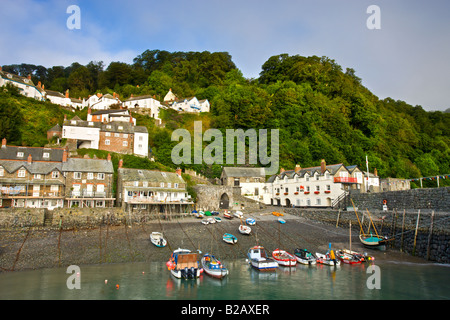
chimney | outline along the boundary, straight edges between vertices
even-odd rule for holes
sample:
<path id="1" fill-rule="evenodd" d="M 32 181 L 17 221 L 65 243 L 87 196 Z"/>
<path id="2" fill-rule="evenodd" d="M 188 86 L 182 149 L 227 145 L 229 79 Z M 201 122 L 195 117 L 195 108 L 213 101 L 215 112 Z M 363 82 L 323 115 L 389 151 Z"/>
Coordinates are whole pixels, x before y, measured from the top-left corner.
<path id="1" fill-rule="evenodd" d="M 130 123 L 134 124 L 132 116 L 130 114 Z"/>
<path id="2" fill-rule="evenodd" d="M 123 160 L 121 158 L 119 161 L 118 168 L 122 168 L 123 164 Z"/>
<path id="3" fill-rule="evenodd" d="M 97 97 L 100 98 L 102 97 L 102 94 L 101 93 L 97 93 Z"/>
<path id="4" fill-rule="evenodd" d="M 2 140 L 2 148 L 6 148 L 7 140 L 8 139 L 4 138 Z"/>
<path id="5" fill-rule="evenodd" d="M 133 98 L 133 94 L 131 94 L 130 98 Z"/>
<path id="6" fill-rule="evenodd" d="M 110 153 L 108 153 L 107 160 L 109 162 L 111 162 L 111 157 Z"/>
<path id="7" fill-rule="evenodd" d="M 31 164 L 32 162 L 32 157 L 30 153 L 27 160 L 28 164 Z"/>
<path id="8" fill-rule="evenodd" d="M 42 90 L 45 90 L 45 86 L 46 85 L 42 84 Z"/>
<path id="9" fill-rule="evenodd" d="M 176 170 L 177 175 L 181 177 L 182 169 L 178 167 Z"/>
<path id="10" fill-rule="evenodd" d="M 295 167 L 295 172 L 298 173 L 300 172 L 301 168 L 301 167 L 298 163 Z"/>
<path id="11" fill-rule="evenodd" d="M 65 97 L 68 98 L 69 98 L 69 89 L 67 89 L 65 93 Z"/>
<path id="12" fill-rule="evenodd" d="M 324 173 L 326 170 L 326 163 L 324 159 L 322 159 L 321 162 L 321 173 Z"/>
<path id="13" fill-rule="evenodd" d="M 67 121 L 67 116 L 68 115 L 64 114 L 64 121 Z"/>
<path id="14" fill-rule="evenodd" d="M 284 168 L 281 168 L 280 170 L 280 174 L 281 174 L 285 171 Z"/>
<path id="15" fill-rule="evenodd" d="M 378 176 L 378 173 L 376 168 L 374 168 L 374 175 L 377 176 Z"/>
<path id="16" fill-rule="evenodd" d="M 116 98 L 116 94 L 117 93 L 113 92 L 113 98 Z"/>
<path id="17" fill-rule="evenodd" d="M 91 109 L 92 108 L 88 107 L 88 114 L 91 114 Z"/>
<path id="18" fill-rule="evenodd" d="M 67 151 L 68 150 L 64 149 L 62 158 L 62 162 L 67 162 Z"/>
<path id="19" fill-rule="evenodd" d="M 38 81 L 38 85 L 37 83 L 38 88 L 41 88 L 41 81 Z"/>
<path id="20" fill-rule="evenodd" d="M 30 75 L 29 73 L 27 78 L 30 80 L 31 80 L 31 73 Z"/>
<path id="21" fill-rule="evenodd" d="M 0 71 L 2 71 L 2 66 L 0 66 Z"/>

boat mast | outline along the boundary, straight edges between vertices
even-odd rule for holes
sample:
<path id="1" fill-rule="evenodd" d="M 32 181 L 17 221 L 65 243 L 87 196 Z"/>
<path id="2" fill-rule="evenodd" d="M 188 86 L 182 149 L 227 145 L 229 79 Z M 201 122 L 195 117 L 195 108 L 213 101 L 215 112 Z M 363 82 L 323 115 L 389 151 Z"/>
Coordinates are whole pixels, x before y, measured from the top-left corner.
<path id="1" fill-rule="evenodd" d="M 366 209 L 369 216 L 369 218 L 371 222 L 377 236 L 378 238 L 379 236 L 377 232 L 377 230 L 374 225 L 369 212 L 368 209 Z"/>
<path id="2" fill-rule="evenodd" d="M 351 198 L 352 205 L 356 216 L 360 227 L 360 234 L 364 234 L 364 233 L 361 223 L 357 214 L 357 212 L 353 201 Z"/>

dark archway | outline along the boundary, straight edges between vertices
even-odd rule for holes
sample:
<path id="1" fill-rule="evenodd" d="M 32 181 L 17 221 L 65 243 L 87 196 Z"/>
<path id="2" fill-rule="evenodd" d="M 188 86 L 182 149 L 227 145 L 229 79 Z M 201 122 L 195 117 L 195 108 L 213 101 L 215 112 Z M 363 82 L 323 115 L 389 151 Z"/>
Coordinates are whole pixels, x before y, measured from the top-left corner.
<path id="1" fill-rule="evenodd" d="M 220 199 L 220 201 L 219 208 L 222 209 L 229 209 L 229 198 L 227 194 L 225 193 L 223 193 Z"/>
<path id="2" fill-rule="evenodd" d="M 285 200 L 286 204 L 286 207 L 289 207 L 287 208 L 291 207 L 291 203 L 290 199 L 286 198 L 286 202 Z"/>

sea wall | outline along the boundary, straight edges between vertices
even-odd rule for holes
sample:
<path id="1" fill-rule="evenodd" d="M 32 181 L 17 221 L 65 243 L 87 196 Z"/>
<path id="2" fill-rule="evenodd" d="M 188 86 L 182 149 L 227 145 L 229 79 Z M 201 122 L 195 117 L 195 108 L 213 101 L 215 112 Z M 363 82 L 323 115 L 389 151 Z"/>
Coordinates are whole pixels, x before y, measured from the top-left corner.
<path id="1" fill-rule="evenodd" d="M 354 202 L 359 209 L 364 209 L 368 208 L 370 210 L 377 209 L 381 210 L 383 207 L 383 203 L 386 202 L 388 209 L 395 209 L 400 210 L 407 209 L 428 209 L 438 211 L 443 211 L 450 212 L 450 187 L 442 187 L 438 188 L 426 188 L 406 190 L 375 193 L 366 193 L 352 194 L 349 196 Z M 346 204 L 351 206 L 351 202 Z"/>
<path id="2" fill-rule="evenodd" d="M 359 234 L 361 224 L 365 233 L 371 224 L 370 232 L 375 233 L 371 221 L 379 234 L 393 239 L 390 243 L 389 247 L 395 249 L 436 262 L 443 263 L 450 263 L 450 213 L 437 211 L 426 209 L 416 210 L 409 209 L 384 211 L 380 210 L 372 210 L 368 213 L 364 210 L 357 211 L 357 215 L 352 211 L 348 211 L 329 209 L 313 209 L 291 208 L 284 208 L 283 211 L 287 213 L 343 228 L 348 228 L 351 221 L 353 234 Z"/>

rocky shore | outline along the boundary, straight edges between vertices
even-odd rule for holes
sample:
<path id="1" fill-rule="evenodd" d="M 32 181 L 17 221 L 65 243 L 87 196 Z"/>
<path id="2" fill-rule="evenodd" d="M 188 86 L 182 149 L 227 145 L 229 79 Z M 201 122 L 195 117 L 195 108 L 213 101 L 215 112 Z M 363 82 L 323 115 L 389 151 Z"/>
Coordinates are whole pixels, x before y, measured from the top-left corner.
<path id="1" fill-rule="evenodd" d="M 333 249 L 349 248 L 349 228 L 338 227 L 313 221 L 298 216 L 287 214 L 283 217 L 287 222 L 283 224 L 277 223 L 277 218 L 270 213 L 262 211 L 244 216 L 256 218 L 257 223 L 252 227 L 252 235 L 243 235 L 238 232 L 240 220 L 236 218 L 229 220 L 222 218 L 222 222 L 204 226 L 200 220 L 190 216 L 169 221 L 154 220 L 139 224 L 114 226 L 103 225 L 96 228 L 63 230 L 47 228 L 0 229 L 0 272 L 17 271 L 31 269 L 62 267 L 77 265 L 130 262 L 167 261 L 172 251 L 179 247 L 213 253 L 222 259 L 244 258 L 249 247 L 258 243 L 270 251 L 280 248 L 293 252 L 295 248 L 306 248 L 314 252 L 326 252 L 330 242 Z M 379 259 L 425 261 L 421 258 L 413 257 L 395 250 L 389 250 L 385 252 L 373 251 L 369 253 Z M 151 244 L 149 236 L 152 231 L 163 232 L 169 244 L 164 248 L 158 248 Z M 234 234 L 238 239 L 237 245 L 229 245 L 222 241 L 222 235 L 226 232 Z M 352 249 L 362 252 L 368 251 L 360 244 L 356 231 L 352 236 Z"/>

